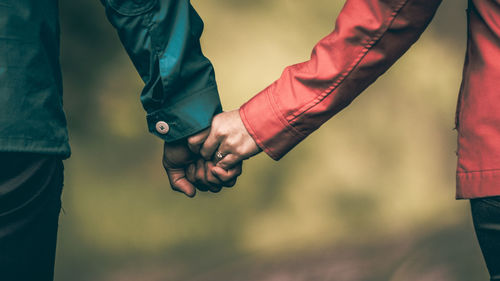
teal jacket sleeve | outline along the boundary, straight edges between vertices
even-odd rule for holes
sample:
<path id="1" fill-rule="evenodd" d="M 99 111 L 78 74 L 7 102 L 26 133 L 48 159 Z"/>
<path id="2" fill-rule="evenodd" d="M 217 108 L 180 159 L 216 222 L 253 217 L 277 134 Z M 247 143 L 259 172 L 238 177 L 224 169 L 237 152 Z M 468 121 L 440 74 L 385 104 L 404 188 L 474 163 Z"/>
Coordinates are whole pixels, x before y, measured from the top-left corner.
<path id="1" fill-rule="evenodd" d="M 145 84 L 141 97 L 141 101 L 146 112 L 149 131 L 168 142 L 179 140 L 209 127 L 213 116 L 222 111 L 217 89 L 213 67 L 209 60 L 201 52 L 200 39 L 203 29 L 203 22 L 188 0 L 101 0 L 106 10 L 106 14 L 110 22 L 116 29 L 121 41 Z"/>

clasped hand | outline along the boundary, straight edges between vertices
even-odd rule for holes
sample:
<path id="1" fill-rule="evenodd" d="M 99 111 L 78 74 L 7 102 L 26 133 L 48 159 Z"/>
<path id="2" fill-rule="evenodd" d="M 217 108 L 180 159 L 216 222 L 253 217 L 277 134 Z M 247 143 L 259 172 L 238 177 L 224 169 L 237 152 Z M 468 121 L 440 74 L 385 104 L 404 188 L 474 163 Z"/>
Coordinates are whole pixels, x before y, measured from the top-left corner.
<path id="1" fill-rule="evenodd" d="M 197 189 L 201 191 L 219 192 L 224 187 L 231 187 L 235 185 L 238 177 L 242 172 L 242 165 L 243 161 L 262 151 L 246 129 L 240 117 L 238 110 L 218 114 L 213 118 L 211 127 L 186 139 L 171 143 L 165 143 L 164 147 L 163 164 L 173 190 L 183 193 L 189 197 L 194 197 Z"/>

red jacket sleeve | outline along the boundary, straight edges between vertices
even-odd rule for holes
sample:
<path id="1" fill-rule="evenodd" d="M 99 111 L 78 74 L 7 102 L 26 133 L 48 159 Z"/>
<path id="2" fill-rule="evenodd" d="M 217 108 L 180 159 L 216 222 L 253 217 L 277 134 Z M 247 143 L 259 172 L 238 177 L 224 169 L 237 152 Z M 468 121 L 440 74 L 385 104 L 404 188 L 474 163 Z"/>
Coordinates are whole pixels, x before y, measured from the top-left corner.
<path id="1" fill-rule="evenodd" d="M 309 61 L 288 67 L 284 71 L 280 79 L 258 94 L 240 108 L 240 115 L 247 129 L 259 146 L 276 161 L 330 118 L 349 104 L 357 96 L 381 75 L 416 41 L 432 19 L 442 0 L 348 0 L 337 18 L 335 30 L 316 45 Z"/>

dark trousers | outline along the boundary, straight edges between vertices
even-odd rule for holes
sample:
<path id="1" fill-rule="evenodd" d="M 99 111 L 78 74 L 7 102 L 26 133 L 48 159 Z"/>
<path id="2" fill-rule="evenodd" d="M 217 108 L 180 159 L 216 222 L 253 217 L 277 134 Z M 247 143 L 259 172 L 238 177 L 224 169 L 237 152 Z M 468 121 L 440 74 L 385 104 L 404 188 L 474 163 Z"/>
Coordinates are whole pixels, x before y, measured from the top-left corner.
<path id="1" fill-rule="evenodd" d="M 487 198 L 474 199 L 470 200 L 473 220 L 476 233 L 484 258 L 492 280 L 500 280 L 500 197 L 489 197 Z"/>
<path id="2" fill-rule="evenodd" d="M 62 159 L 52 156 L 24 153 L 0 153 L 0 281 L 52 281 L 53 277 L 58 220 L 61 204 L 60 198 L 63 184 L 63 168 Z"/>

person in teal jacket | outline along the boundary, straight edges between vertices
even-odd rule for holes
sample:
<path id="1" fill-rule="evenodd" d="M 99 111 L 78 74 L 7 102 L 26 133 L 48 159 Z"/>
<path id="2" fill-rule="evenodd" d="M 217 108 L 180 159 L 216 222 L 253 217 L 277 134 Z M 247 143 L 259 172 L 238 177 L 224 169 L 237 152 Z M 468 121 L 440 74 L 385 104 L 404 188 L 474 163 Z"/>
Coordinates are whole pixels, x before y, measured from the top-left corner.
<path id="1" fill-rule="evenodd" d="M 0 0 L 0 248 L 0 280 L 52 280 L 58 219 L 63 178 L 63 168 L 62 161 L 71 155 L 65 116 L 62 105 L 62 79 L 59 61 L 59 37 L 58 0 Z M 147 124 L 150 132 L 165 141 L 164 165 L 173 188 L 193 196 L 184 190 L 192 187 L 185 177 L 185 166 L 197 158 L 188 148 L 187 137 L 196 140 L 202 131 L 209 127 L 213 116 L 222 111 L 212 64 L 202 53 L 199 40 L 203 29 L 202 21 L 188 0 L 101 0 L 109 20 L 116 29 L 125 48 L 145 84 L 140 99 L 146 112 Z M 233 184 L 218 180 L 216 185 L 207 183 L 206 188 L 216 192 L 224 185 Z"/>

